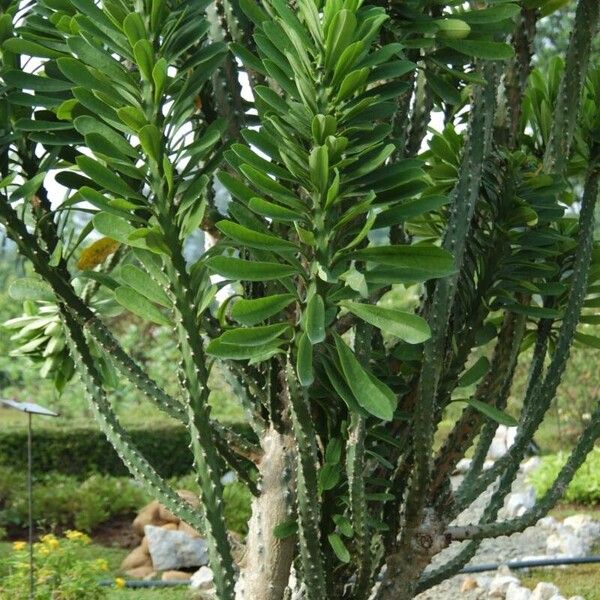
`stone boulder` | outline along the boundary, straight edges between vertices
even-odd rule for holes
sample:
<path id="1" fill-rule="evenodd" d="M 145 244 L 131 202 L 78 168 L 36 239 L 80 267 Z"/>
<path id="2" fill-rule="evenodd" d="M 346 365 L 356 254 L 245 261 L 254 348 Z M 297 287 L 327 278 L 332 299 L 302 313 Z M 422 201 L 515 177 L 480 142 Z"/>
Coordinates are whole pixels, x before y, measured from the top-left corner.
<path id="1" fill-rule="evenodd" d="M 516 584 L 519 585 L 519 580 L 506 568 L 500 568 L 490 584 L 488 593 L 488 597 L 493 598 L 505 598 L 509 586 Z"/>
<path id="2" fill-rule="evenodd" d="M 518 427 L 508 427 L 503 425 L 499 425 L 496 430 L 496 432 L 488 451 L 487 458 L 494 461 L 500 458 L 506 454 L 509 448 L 513 445 Z"/>
<path id="3" fill-rule="evenodd" d="M 140 579 L 145 580 L 154 578 L 156 574 L 155 570 L 151 564 L 147 564 L 142 566 L 125 571 L 125 573 L 129 578 L 134 579 Z"/>
<path id="4" fill-rule="evenodd" d="M 208 566 L 203 566 L 191 576 L 190 583 L 190 588 L 198 590 L 210 590 L 213 586 L 213 580 L 214 578 L 212 570 Z"/>
<path id="5" fill-rule="evenodd" d="M 155 569 L 161 571 L 177 569 L 188 567 L 198 567 L 208 564 L 208 552 L 206 540 L 199 538 L 193 538 L 182 531 L 147 525 L 144 530 L 148 543 L 149 552 Z"/>
<path id="6" fill-rule="evenodd" d="M 149 552 L 147 547 L 140 545 L 129 553 L 123 560 L 121 564 L 121 570 L 126 572 L 146 565 L 152 566 Z"/>
<path id="7" fill-rule="evenodd" d="M 519 517 L 521 516 L 535 505 L 536 497 L 534 487 L 529 485 L 526 489 L 520 492 L 514 492 L 509 494 L 505 502 L 504 511 L 505 517 L 510 519 Z"/>
<path id="8" fill-rule="evenodd" d="M 194 508 L 198 508 L 200 504 L 198 496 L 191 491 L 181 489 L 183 490 L 177 490 L 177 494 L 188 504 Z M 178 524 L 181 520 L 163 506 L 159 504 L 158 513 L 158 519 L 165 522 L 175 523 Z"/>
<path id="9" fill-rule="evenodd" d="M 160 503 L 155 500 L 150 503 L 140 510 L 133 522 L 132 526 L 136 533 L 143 537 L 144 534 L 144 526 L 151 524 L 160 524 L 158 515 L 160 507 Z"/>
<path id="10" fill-rule="evenodd" d="M 550 600 L 552 597 L 560 594 L 558 587 L 551 583 L 547 582 L 539 582 L 534 589 L 530 597 L 530 600 Z"/>
<path id="11" fill-rule="evenodd" d="M 174 570 L 170 570 L 162 573 L 161 580 L 164 581 L 189 581 L 191 577 L 191 574 L 183 571 Z"/>
<path id="12" fill-rule="evenodd" d="M 506 593 L 505 600 L 529 600 L 531 595 L 531 590 L 522 586 L 517 583 L 512 583 L 507 587 Z"/>

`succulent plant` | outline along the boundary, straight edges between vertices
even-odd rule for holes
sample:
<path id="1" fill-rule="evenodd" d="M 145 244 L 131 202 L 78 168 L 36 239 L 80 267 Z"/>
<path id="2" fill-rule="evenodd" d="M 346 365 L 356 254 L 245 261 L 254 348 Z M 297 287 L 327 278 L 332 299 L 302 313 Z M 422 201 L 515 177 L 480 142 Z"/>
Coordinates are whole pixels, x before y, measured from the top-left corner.
<path id="1" fill-rule="evenodd" d="M 588 63 L 600 16 L 597 0 L 579 0 L 567 54 L 543 74 L 531 66 L 537 19 L 554 1 L 482 2 L 472 9 L 452 2 L 367 3 L 356 0 L 238 1 L 140 0 L 4 2 L 0 21 L 2 102 L 0 222 L 36 275 L 14 285 L 16 297 L 27 300 L 30 314 L 9 324 L 26 344 L 21 353 L 42 356 L 47 373 L 76 371 L 84 383 L 98 422 L 134 476 L 178 517 L 207 533 L 218 599 L 277 600 L 288 597 L 292 566 L 303 598 L 408 599 L 461 569 L 484 538 L 519 532 L 550 510 L 600 434 L 600 410 L 596 411 L 556 480 L 535 507 L 517 519 L 499 522 L 497 516 L 528 446 L 550 407 L 574 342 L 599 346 L 587 326 L 599 322 L 600 252 L 593 238 L 599 171 L 600 70 Z M 202 499 L 200 511 L 183 503 L 129 439 L 111 405 L 110 378 L 129 380 L 169 416 L 187 425 Z M 172 398 L 129 356 L 105 322 L 115 305 L 154 325 L 169 328 L 178 341 L 180 394 Z M 222 474 L 232 468 L 254 495 L 244 566 L 237 575 L 224 522 Z M 209 415 L 209 375 L 217 363 L 247 414 L 254 435 L 241 438 Z M 482 468 L 498 423 L 518 426 L 515 444 L 490 470 Z M 451 521 L 493 482 L 498 483 L 479 523 L 455 527 Z M 517 363 L 529 364 L 528 386 L 519 414 L 506 408 Z M 474 458 L 461 486 L 453 491 L 449 480 L 459 460 L 472 450 Z M 455 540 L 470 541 L 443 566 L 431 567 L 432 558 Z M 200 230 L 213 242 L 199 257 L 189 260 L 188 246 Z M 453 403 L 463 406 L 448 434 L 438 428 Z M 52 179 L 67 191 L 59 198 Z M 432 132 L 432 114 L 443 123 Z"/>

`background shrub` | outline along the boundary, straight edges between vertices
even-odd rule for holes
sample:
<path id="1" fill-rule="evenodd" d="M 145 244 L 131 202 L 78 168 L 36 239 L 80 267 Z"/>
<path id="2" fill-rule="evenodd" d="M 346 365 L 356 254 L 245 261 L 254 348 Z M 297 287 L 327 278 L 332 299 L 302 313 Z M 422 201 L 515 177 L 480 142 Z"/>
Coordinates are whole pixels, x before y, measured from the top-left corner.
<path id="1" fill-rule="evenodd" d="M 600 448 L 596 447 L 588 456 L 585 462 L 577 472 L 563 496 L 564 502 L 583 504 L 595 504 L 600 502 Z M 541 466 L 530 475 L 529 480 L 534 487 L 539 499 L 550 487 L 568 457 L 567 453 L 561 452 L 553 455 L 543 456 Z"/>
<path id="2" fill-rule="evenodd" d="M 95 427 L 60 429 L 45 429 L 36 427 L 34 431 L 33 460 L 35 473 L 55 472 L 80 477 L 86 477 L 96 473 L 123 477 L 129 473 L 114 449 L 100 430 Z M 148 459 L 164 478 L 185 475 L 192 470 L 192 457 L 188 447 L 189 435 L 183 426 L 171 425 L 158 425 L 147 429 L 141 424 L 128 430 L 131 441 Z M 13 430 L 0 433 L 0 462 L 19 470 L 25 471 L 27 467 L 27 432 L 23 430 Z M 235 426 L 237 433 L 247 433 L 248 429 L 244 424 Z"/>
<path id="3" fill-rule="evenodd" d="M 76 477 L 57 473 L 50 473 L 37 477 L 33 491 L 34 522 L 41 528 L 74 528 L 88 532 L 116 517 L 132 515 L 153 499 L 131 478 L 95 474 L 82 481 Z M 24 473 L 7 466 L 0 466 L 0 540 L 2 528 L 20 529 L 26 527 L 28 520 L 28 505 Z M 247 532 L 247 522 L 250 515 L 251 494 L 242 483 L 235 481 L 225 486 L 224 492 L 225 518 L 228 529 L 243 535 Z M 170 478 L 170 483 L 174 489 L 186 489 L 199 494 L 199 488 L 194 475 Z"/>

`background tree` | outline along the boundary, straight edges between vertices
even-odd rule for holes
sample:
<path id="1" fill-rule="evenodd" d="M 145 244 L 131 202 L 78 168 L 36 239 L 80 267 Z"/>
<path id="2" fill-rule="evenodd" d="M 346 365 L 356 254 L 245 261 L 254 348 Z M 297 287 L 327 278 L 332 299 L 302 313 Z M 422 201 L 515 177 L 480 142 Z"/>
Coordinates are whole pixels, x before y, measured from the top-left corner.
<path id="1" fill-rule="evenodd" d="M 460 570 L 483 539 L 522 530 L 548 512 L 600 434 L 600 411 L 596 411 L 554 484 L 530 511 L 516 520 L 496 520 L 521 461 L 557 390 L 573 341 L 599 346 L 585 325 L 598 323 L 599 253 L 593 242 L 593 214 L 598 191 L 598 108 L 600 72 L 588 65 L 600 11 L 596 0 L 579 0 L 564 61 L 543 72 L 530 69 L 537 19 L 550 2 L 495 2 L 469 9 L 439 2 L 362 3 L 357 0 L 299 0 L 293 7 L 280 0 L 202 3 L 183 0 L 45 0 L 5 4 L 0 21 L 3 87 L 0 221 L 38 276 L 14 283 L 12 297 L 27 300 L 30 311 L 51 304 L 54 318 L 21 321 L 24 330 L 36 332 L 31 346 L 64 381 L 78 371 L 99 423 L 135 477 L 180 518 L 207 533 L 218 598 L 279 599 L 289 596 L 289 572 L 294 566 L 301 595 L 312 600 L 331 598 L 409 598 Z M 110 388 L 121 377 L 133 383 L 167 414 L 187 425 L 202 497 L 201 512 L 183 503 L 129 440 L 111 405 Z M 117 305 L 149 322 L 173 328 L 178 340 L 180 388 L 171 396 L 133 360 L 103 321 Z M 221 475 L 232 468 L 254 495 L 245 565 L 237 579 L 223 516 Z M 209 375 L 217 363 L 232 384 L 253 428 L 253 436 L 239 437 L 209 415 Z M 483 473 L 484 460 L 498 423 L 519 422 L 517 438 L 507 455 Z M 504 411 L 519 357 L 530 360 L 528 386 L 517 419 Z M 479 523 L 457 528 L 450 523 L 493 482 L 497 484 Z M 200 228 L 217 242 L 198 258 L 188 259 L 187 245 Z M 455 465 L 473 447 L 472 466 L 458 490 L 449 485 Z M 454 402 L 466 403 L 449 434 L 436 433 L 440 422 Z M 432 558 L 454 541 L 469 541 L 441 567 L 429 568 Z M 427 132 L 433 111 L 443 113 L 443 132 Z M 65 189 L 64 199 L 49 192 L 52 179 Z M 87 221 L 78 233 L 71 223 L 84 215 Z M 404 296 L 404 311 L 390 301 Z"/>

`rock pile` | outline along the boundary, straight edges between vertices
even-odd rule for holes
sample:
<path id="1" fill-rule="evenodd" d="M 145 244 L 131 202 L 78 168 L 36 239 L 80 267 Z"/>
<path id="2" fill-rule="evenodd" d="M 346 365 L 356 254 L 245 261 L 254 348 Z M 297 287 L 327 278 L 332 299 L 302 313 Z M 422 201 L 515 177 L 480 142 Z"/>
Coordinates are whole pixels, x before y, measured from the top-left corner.
<path id="1" fill-rule="evenodd" d="M 522 586 L 520 581 L 507 567 L 503 567 L 492 577 L 485 575 L 464 577 L 460 589 L 461 597 L 470 599 L 523 600 L 583 600 L 582 596 L 572 596 L 568 599 L 561 595 L 558 587 L 548 582 L 539 582 L 533 590 Z"/>
<path id="2" fill-rule="evenodd" d="M 137 534 L 141 536 L 141 542 L 122 562 L 121 569 L 129 577 L 137 579 L 153 579 L 160 571 L 162 580 L 190 580 L 193 570 L 189 573 L 181 569 L 202 567 L 208 562 L 206 541 L 195 530 L 175 516 L 157 501 L 153 501 L 141 510 L 133 522 L 133 528 Z M 182 499 L 195 508 L 199 507 L 199 499 L 193 492 L 179 489 L 178 494 Z"/>

